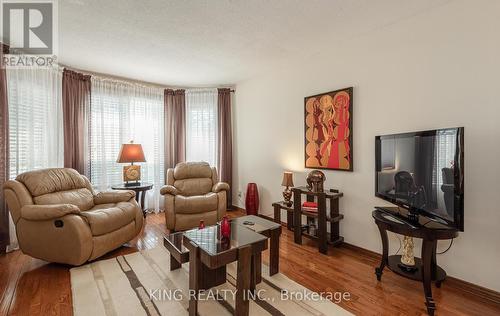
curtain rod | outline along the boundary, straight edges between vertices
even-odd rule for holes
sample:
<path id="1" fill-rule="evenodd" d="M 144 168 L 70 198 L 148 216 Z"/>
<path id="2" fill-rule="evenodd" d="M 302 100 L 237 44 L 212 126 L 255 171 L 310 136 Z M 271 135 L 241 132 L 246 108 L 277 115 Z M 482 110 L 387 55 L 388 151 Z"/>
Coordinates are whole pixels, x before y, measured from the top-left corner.
<path id="1" fill-rule="evenodd" d="M 134 84 L 138 84 L 144 86 L 150 86 L 162 89 L 181 89 L 185 90 L 190 89 L 197 89 L 197 87 L 182 87 L 168 86 L 156 83 L 145 81 L 130 78 L 114 75 L 102 73 L 86 70 L 81 69 L 65 65 L 66 64 L 57 64 L 62 68 L 66 68 L 71 70 L 89 75 L 103 79 L 108 80 L 112 80 L 121 81 L 125 83 Z M 231 89 L 230 92 L 235 94 L 235 89 Z"/>

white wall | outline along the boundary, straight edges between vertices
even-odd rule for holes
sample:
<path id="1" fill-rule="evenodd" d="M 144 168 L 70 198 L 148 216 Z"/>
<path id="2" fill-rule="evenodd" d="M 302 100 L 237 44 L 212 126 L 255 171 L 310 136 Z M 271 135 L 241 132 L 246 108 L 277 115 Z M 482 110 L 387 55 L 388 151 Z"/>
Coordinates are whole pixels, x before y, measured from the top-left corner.
<path id="1" fill-rule="evenodd" d="M 381 240 L 371 215 L 374 206 L 386 204 L 374 196 L 374 135 L 457 126 L 465 126 L 465 186 L 465 232 L 460 235 L 449 252 L 438 257 L 438 261 L 450 275 L 500 292 L 500 274 L 497 269 L 500 259 L 500 207 L 498 203 L 500 170 L 500 24 L 500 1 L 485 1 L 455 1 L 348 41 L 336 42 L 334 38 L 324 40 L 331 44 L 327 50 L 303 60 L 276 66 L 265 73 L 238 84 L 236 88 L 235 113 L 234 203 L 244 206 L 244 197 L 238 198 L 238 189 L 244 193 L 247 182 L 258 182 L 261 200 L 261 213 L 272 215 L 272 201 L 282 200 L 281 178 L 284 170 L 293 170 L 295 185 L 305 184 L 304 153 L 303 97 L 354 85 L 354 172 L 326 171 L 326 186 L 338 188 L 346 194 L 340 204 L 346 219 L 341 224 L 341 232 L 346 242 L 381 253 Z M 448 242 L 439 242 L 438 251 L 446 249 Z M 393 248 L 397 250 L 397 240 L 393 238 Z"/>

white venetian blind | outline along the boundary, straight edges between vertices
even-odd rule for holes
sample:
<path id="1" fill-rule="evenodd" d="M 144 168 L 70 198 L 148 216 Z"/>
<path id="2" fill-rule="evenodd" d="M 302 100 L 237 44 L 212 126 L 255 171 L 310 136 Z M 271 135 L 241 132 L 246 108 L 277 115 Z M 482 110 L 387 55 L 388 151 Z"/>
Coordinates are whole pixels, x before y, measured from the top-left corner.
<path id="1" fill-rule="evenodd" d="M 12 69 L 6 69 L 8 92 L 9 120 L 9 146 L 10 166 L 9 175 L 12 180 L 19 174 L 31 170 L 52 167 L 63 167 L 63 150 L 62 107 L 61 103 L 62 95 L 62 73 L 60 68 L 52 68 Z"/>
<path id="2" fill-rule="evenodd" d="M 211 166 L 215 166 L 217 161 L 217 110 L 218 94 L 217 89 L 188 89 L 186 92 L 186 157 L 187 161 L 203 161 L 208 162 Z"/>
<path id="3" fill-rule="evenodd" d="M 95 77 L 92 77 L 92 89 L 90 121 L 90 166 L 91 182 L 101 190 L 107 189 L 113 185 L 123 183 L 123 164 L 116 163 L 121 145 L 132 141 L 142 145 L 146 160 L 145 164 L 140 162 L 141 170 L 141 182 L 154 183 L 154 189 L 148 192 L 146 199 L 146 208 L 159 210 L 161 207 L 159 190 L 164 183 L 164 112 L 163 89 L 144 86 L 137 84 Z"/>
<path id="4" fill-rule="evenodd" d="M 456 147 L 456 140 L 457 134 L 456 130 L 443 130 L 438 132 L 435 145 L 436 155 L 435 168 L 433 168 L 433 181 L 435 185 L 439 186 L 444 183 L 442 175 L 442 168 L 449 168 L 453 167 L 455 157 Z"/>

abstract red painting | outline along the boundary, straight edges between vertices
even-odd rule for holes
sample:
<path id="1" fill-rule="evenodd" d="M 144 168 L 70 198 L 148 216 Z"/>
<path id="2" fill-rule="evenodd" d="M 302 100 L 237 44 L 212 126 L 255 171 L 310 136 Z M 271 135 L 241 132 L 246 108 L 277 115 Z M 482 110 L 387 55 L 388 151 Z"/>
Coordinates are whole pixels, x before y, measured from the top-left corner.
<path id="1" fill-rule="evenodd" d="M 305 114 L 305 168 L 327 169 L 353 171 L 352 138 L 352 126 L 353 88 L 351 87 L 304 98 Z"/>

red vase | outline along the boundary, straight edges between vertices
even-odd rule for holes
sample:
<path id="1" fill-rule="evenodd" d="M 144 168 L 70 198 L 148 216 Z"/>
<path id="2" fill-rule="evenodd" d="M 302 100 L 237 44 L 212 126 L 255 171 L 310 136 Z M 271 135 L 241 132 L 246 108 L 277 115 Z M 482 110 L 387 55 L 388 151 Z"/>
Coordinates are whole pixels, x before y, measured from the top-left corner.
<path id="1" fill-rule="evenodd" d="M 231 226 L 227 216 L 225 216 L 222 218 L 221 225 L 221 234 L 222 238 L 226 238 L 226 239 L 230 238 L 231 232 Z"/>
<path id="2" fill-rule="evenodd" d="M 258 215 L 259 203 L 259 196 L 257 187 L 256 183 L 249 183 L 247 187 L 246 197 L 245 204 L 245 210 L 246 208 L 247 215 Z"/>

